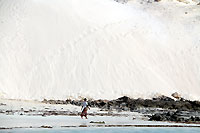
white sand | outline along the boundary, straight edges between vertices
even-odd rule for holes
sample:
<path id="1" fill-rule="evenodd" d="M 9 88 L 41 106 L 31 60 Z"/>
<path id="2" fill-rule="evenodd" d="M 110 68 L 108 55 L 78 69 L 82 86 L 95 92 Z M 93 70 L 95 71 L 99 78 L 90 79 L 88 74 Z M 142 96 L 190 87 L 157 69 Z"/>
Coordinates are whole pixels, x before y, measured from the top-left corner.
<path id="1" fill-rule="evenodd" d="M 186 98 L 199 100 L 200 92 L 200 38 L 200 7 L 191 1 L 188 5 L 181 2 L 164 0 L 160 2 L 150 3 L 135 1 L 131 1 L 126 4 L 121 4 L 112 0 L 11 0 L 0 0 L 0 97 L 15 99 L 60 99 L 85 97 L 97 99 L 110 99 L 117 98 L 124 95 L 137 98 L 138 97 L 147 98 L 157 93 L 169 96 L 176 91 Z"/>

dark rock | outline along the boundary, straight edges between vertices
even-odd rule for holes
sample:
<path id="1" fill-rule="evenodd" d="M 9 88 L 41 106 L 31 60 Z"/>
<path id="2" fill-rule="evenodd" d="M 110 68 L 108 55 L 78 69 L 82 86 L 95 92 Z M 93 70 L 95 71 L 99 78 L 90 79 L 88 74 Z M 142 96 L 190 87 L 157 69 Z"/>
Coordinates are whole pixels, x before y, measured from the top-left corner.
<path id="1" fill-rule="evenodd" d="M 163 116 L 162 118 L 161 114 L 155 114 L 151 116 L 150 121 L 163 121 Z"/>
<path id="2" fill-rule="evenodd" d="M 155 98 L 153 98 L 153 100 L 160 101 L 173 101 L 175 100 L 171 98 L 163 95 Z"/>
<path id="3" fill-rule="evenodd" d="M 82 105 L 82 102 L 80 101 L 72 100 L 70 103 L 70 104 L 80 106 Z"/>
<path id="4" fill-rule="evenodd" d="M 48 102 L 47 99 L 42 99 L 44 100 L 41 102 L 46 103 Z"/>
<path id="5" fill-rule="evenodd" d="M 130 98 L 126 96 L 124 96 L 117 99 L 118 102 L 126 102 L 126 103 L 130 101 Z"/>
<path id="6" fill-rule="evenodd" d="M 0 106 L 6 106 L 6 104 L 2 103 L 0 103 Z"/>
<path id="7" fill-rule="evenodd" d="M 184 98 L 180 98 L 180 101 L 185 101 L 185 99 Z"/>
<path id="8" fill-rule="evenodd" d="M 13 128 L 1 127 L 0 126 L 0 130 L 5 129 L 13 129 Z"/>
<path id="9" fill-rule="evenodd" d="M 69 104 L 71 101 L 71 99 L 67 99 L 66 101 L 65 99 L 66 104 Z"/>
<path id="10" fill-rule="evenodd" d="M 51 126 L 47 126 L 43 125 L 43 126 L 40 127 L 42 128 L 54 128 Z"/>
<path id="11" fill-rule="evenodd" d="M 186 111 L 182 111 L 178 110 L 174 112 L 170 112 L 170 111 L 166 113 L 167 112 L 162 113 L 158 113 L 148 117 L 150 117 L 150 119 L 148 120 L 153 121 L 166 121 L 181 122 L 185 122 L 183 123 L 187 122 L 194 123 L 200 122 L 199 114 L 197 113 L 190 112 Z M 193 114 L 195 114 L 194 116 L 190 116 Z"/>
<path id="12" fill-rule="evenodd" d="M 101 107 L 105 105 L 107 103 L 102 100 L 98 100 L 100 101 L 96 104 L 99 104 L 100 108 Z"/>
<path id="13" fill-rule="evenodd" d="M 200 122 L 200 117 L 195 117 L 195 121 L 196 121 Z"/>
<path id="14" fill-rule="evenodd" d="M 103 121 L 90 121 L 90 123 L 101 124 L 105 124 L 105 122 Z"/>
<path id="15" fill-rule="evenodd" d="M 54 100 L 48 100 L 48 103 L 51 104 L 56 104 L 56 101 Z"/>

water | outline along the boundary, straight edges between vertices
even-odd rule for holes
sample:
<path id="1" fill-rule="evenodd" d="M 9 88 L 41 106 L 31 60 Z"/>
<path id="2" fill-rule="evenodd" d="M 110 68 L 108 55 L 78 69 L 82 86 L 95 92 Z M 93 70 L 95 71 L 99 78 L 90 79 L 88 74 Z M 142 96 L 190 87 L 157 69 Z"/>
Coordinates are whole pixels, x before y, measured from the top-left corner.
<path id="1" fill-rule="evenodd" d="M 132 127 L 124 128 L 126 127 L 121 128 L 121 127 L 119 128 L 62 128 L 44 129 L 38 129 L 40 128 L 34 129 L 30 129 L 32 128 L 26 129 L 16 129 L 4 130 L 0 131 L 0 132 L 4 133 L 5 132 L 11 132 L 18 133 L 22 132 L 24 133 L 29 132 L 33 133 L 35 132 L 39 132 L 46 133 L 44 132 L 53 133 L 80 133 L 78 132 L 85 133 L 120 133 L 124 132 L 127 133 L 173 133 L 198 133 L 200 132 L 200 128 L 189 128 L 185 127 L 181 128 L 173 128 L 169 127 L 165 128 L 161 127 L 156 128 L 154 127 Z"/>

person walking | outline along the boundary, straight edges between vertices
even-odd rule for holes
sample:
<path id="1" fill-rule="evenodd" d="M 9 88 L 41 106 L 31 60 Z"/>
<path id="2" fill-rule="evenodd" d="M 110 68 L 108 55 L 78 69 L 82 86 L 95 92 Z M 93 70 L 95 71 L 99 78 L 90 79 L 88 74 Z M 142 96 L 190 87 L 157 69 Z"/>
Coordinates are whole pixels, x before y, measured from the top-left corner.
<path id="1" fill-rule="evenodd" d="M 88 105 L 87 99 L 85 98 L 84 97 L 84 102 L 83 100 L 81 111 L 82 109 L 81 117 L 83 120 L 83 116 L 87 119 L 88 119 L 87 116 L 87 110 L 90 109 Z"/>

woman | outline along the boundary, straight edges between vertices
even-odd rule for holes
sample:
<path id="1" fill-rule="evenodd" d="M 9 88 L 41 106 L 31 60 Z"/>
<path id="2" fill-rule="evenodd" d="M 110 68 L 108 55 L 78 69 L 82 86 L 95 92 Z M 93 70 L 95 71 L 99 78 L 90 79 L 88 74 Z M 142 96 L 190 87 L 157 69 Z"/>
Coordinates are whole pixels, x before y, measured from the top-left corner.
<path id="1" fill-rule="evenodd" d="M 87 120 L 87 110 L 90 109 L 87 102 L 87 99 L 85 97 L 83 104 L 82 102 L 82 106 L 81 110 L 82 110 L 81 116 L 82 120 L 84 115 Z"/>

